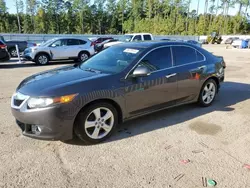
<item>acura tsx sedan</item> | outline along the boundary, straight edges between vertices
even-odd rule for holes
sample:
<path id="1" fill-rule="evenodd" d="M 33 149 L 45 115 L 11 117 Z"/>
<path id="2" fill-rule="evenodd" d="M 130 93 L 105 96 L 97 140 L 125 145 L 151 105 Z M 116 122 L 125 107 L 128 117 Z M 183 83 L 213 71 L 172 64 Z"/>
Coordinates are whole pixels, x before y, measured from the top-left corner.
<path id="1" fill-rule="evenodd" d="M 212 104 L 219 90 L 221 82 L 224 82 L 224 75 L 225 63 L 222 57 L 216 56 L 197 46 L 188 43 L 176 42 L 146 42 L 144 43 L 124 43 L 109 48 L 99 53 L 82 63 L 63 67 L 39 73 L 31 76 L 23 80 L 17 88 L 11 99 L 11 104 L 12 112 L 18 125 L 21 129 L 24 135 L 33 138 L 49 140 L 71 140 L 75 134 L 85 142 L 91 144 L 101 142 L 110 136 L 118 124 L 136 117 L 144 115 L 164 109 L 184 104 L 197 102 L 202 106 L 207 107 Z"/>

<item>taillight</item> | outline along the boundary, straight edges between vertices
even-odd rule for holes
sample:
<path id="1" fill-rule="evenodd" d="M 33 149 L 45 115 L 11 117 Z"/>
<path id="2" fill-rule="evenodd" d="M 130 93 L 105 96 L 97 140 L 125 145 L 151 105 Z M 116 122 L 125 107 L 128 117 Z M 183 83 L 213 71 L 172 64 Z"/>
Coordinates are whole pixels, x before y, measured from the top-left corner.
<path id="1" fill-rule="evenodd" d="M 6 49 L 7 47 L 7 45 L 3 44 L 4 45 L 0 45 L 0 49 Z"/>
<path id="2" fill-rule="evenodd" d="M 34 42 L 33 46 L 37 46 L 36 42 L 35 44 Z"/>
<path id="3" fill-rule="evenodd" d="M 92 41 L 90 46 L 94 46 L 96 44 L 93 42 Z"/>

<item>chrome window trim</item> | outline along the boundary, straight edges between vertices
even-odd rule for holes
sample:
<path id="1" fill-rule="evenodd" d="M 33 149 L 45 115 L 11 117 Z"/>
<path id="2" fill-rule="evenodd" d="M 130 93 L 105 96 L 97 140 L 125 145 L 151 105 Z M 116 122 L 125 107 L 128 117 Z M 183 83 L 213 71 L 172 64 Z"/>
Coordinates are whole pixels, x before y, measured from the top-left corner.
<path id="1" fill-rule="evenodd" d="M 195 48 L 194 47 L 182 44 L 183 45 L 168 45 L 156 47 L 152 49 L 148 52 L 141 58 L 138 61 L 128 72 L 125 77 L 125 79 L 127 79 L 132 70 L 140 63 L 142 59 L 148 55 L 150 53 L 155 50 L 166 47 L 170 47 L 171 51 L 172 63 L 172 67 L 165 68 L 160 70 L 154 71 L 153 71 L 149 74 L 155 73 L 161 71 L 167 70 L 173 68 L 177 68 L 182 66 L 191 65 L 189 64 L 194 64 L 206 61 L 206 58 L 203 53 L 202 53 Z M 204 58 L 204 60 L 200 61 L 196 61 L 188 63 L 181 65 L 174 65 L 174 61 L 172 47 L 175 46 L 183 46 L 191 48 L 200 53 Z"/>

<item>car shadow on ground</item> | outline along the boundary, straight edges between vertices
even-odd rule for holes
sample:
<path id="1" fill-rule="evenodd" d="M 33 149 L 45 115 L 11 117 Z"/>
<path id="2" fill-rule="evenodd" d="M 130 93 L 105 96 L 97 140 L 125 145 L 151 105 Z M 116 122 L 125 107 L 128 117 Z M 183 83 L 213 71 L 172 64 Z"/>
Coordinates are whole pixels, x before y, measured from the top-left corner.
<path id="1" fill-rule="evenodd" d="M 11 69 L 20 68 L 35 67 L 39 67 L 39 65 L 37 65 L 33 62 L 25 62 L 21 64 L 18 64 L 18 59 L 12 59 L 7 62 L 0 62 L 0 69 Z M 70 64 L 74 64 L 74 61 L 58 61 L 56 62 L 51 62 L 47 65 L 44 66 L 62 65 Z"/>
<path id="2" fill-rule="evenodd" d="M 196 104 L 190 104 L 169 109 L 158 112 L 153 113 L 149 115 L 145 116 L 126 122 L 119 126 L 112 136 L 106 141 L 100 144 L 103 144 L 124 139 L 142 134 L 159 129 L 164 128 L 188 121 L 189 120 L 214 112 L 219 111 L 232 111 L 236 110 L 232 106 L 236 104 L 244 101 L 250 99 L 250 85 L 248 84 L 232 82 L 226 82 L 222 84 L 219 94 L 218 93 L 217 97 L 212 106 L 206 108 L 200 107 Z M 65 143 L 76 145 L 85 145 L 79 139 L 75 138 L 72 140 Z"/>

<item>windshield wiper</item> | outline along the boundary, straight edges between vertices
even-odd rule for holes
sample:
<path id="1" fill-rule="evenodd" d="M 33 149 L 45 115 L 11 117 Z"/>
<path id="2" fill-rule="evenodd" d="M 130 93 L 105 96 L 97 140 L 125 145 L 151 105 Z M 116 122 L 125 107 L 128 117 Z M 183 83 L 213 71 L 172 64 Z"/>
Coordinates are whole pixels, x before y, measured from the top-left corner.
<path id="1" fill-rule="evenodd" d="M 84 69 L 84 71 L 94 72 L 95 73 L 99 73 L 100 75 L 101 71 L 90 68 L 86 68 L 88 69 Z"/>

